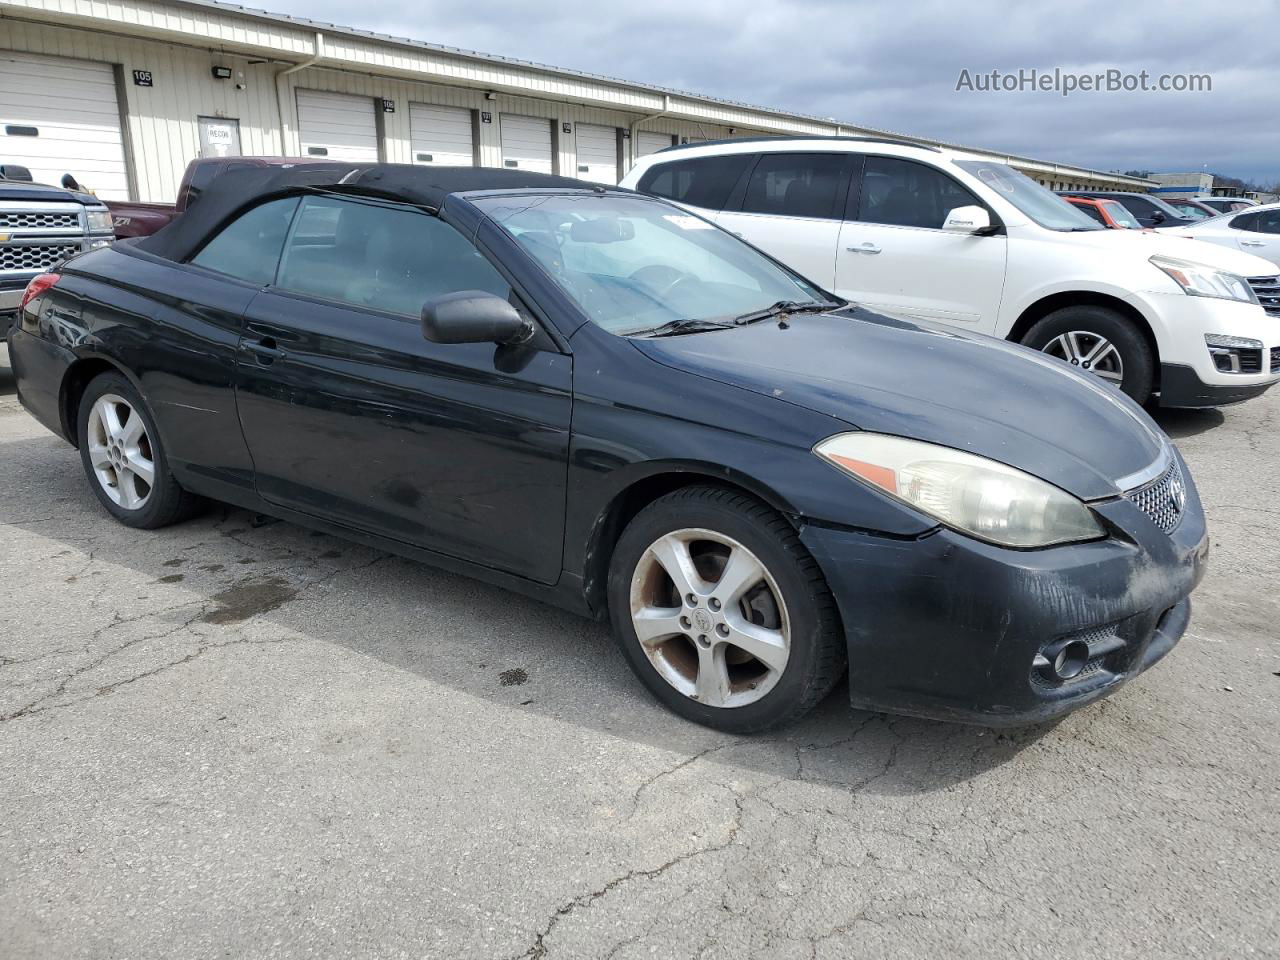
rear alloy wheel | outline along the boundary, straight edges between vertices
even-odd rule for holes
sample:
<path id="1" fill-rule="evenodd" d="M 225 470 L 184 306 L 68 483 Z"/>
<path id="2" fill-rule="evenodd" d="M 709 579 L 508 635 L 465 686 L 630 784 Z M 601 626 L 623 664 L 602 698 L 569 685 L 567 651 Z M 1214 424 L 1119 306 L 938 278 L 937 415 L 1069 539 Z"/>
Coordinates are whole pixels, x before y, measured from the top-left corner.
<path id="1" fill-rule="evenodd" d="M 1060 309 L 1049 314 L 1036 323 L 1022 339 L 1022 343 L 1096 376 L 1127 394 L 1138 403 L 1146 403 L 1153 390 L 1155 361 L 1151 347 L 1143 334 L 1130 319 L 1109 308 L 1091 305 L 1079 305 Z"/>
<path id="2" fill-rule="evenodd" d="M 141 395 L 128 379 L 117 373 L 103 373 L 86 386 L 78 408 L 77 434 L 83 468 L 100 503 L 119 521 L 131 527 L 153 530 L 193 515 L 204 505 L 203 499 L 183 489 L 170 472 L 155 424 Z"/>
<path id="3" fill-rule="evenodd" d="M 731 490 L 694 485 L 655 500 L 632 520 L 618 541 L 610 568 L 609 603 L 615 634 L 633 670 L 655 696 L 674 711 L 694 721 L 733 732 L 751 732 L 787 722 L 810 710 L 830 689 L 843 671 L 845 642 L 834 603 L 820 571 L 787 521 L 755 498 Z"/>
<path id="4" fill-rule="evenodd" d="M 88 457 L 100 488 L 111 502 L 125 510 L 140 510 L 145 507 L 155 482 L 155 462 L 151 441 L 141 417 L 125 399 L 114 394 L 103 394 L 91 406 L 87 425 Z"/>

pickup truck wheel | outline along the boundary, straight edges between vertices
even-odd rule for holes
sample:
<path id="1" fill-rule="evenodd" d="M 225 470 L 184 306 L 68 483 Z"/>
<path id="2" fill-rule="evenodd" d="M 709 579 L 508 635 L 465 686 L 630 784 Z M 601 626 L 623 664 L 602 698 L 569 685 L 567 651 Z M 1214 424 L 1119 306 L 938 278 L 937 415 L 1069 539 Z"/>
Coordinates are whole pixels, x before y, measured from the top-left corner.
<path id="1" fill-rule="evenodd" d="M 124 376 L 114 373 L 105 373 L 95 378 L 86 387 L 78 409 L 78 437 L 81 459 L 91 486 L 103 506 L 118 520 L 128 526 L 144 529 L 156 529 L 193 515 L 205 502 L 181 487 L 171 474 L 154 421 L 141 395 Z"/>
<path id="2" fill-rule="evenodd" d="M 1104 307 L 1081 305 L 1059 309 L 1041 319 L 1023 336 L 1022 343 L 1096 375 L 1124 392 L 1141 405 L 1150 398 L 1154 379 L 1154 357 L 1146 338 L 1133 322 L 1118 312 Z"/>
<path id="3" fill-rule="evenodd" d="M 659 498 L 639 513 L 622 533 L 611 559 L 607 596 L 615 637 L 634 672 L 656 698 L 673 711 L 695 722 L 734 733 L 752 732 L 791 722 L 818 704 L 844 672 L 845 640 L 836 606 L 820 570 L 786 520 L 760 501 L 736 491 L 693 485 Z"/>

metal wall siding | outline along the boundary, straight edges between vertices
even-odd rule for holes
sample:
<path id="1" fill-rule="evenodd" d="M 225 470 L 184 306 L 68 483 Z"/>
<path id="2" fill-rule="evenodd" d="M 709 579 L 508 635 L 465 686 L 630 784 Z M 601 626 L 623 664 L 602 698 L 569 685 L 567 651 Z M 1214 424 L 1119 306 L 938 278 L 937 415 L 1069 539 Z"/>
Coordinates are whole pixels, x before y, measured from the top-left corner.
<path id="1" fill-rule="evenodd" d="M 492 114 L 492 123 L 480 123 L 477 147 L 482 165 L 502 166 L 500 119 L 505 112 L 556 120 L 559 170 L 575 171 L 574 136 L 561 133 L 563 124 L 587 123 L 623 128 L 667 106 L 682 116 L 645 121 L 644 130 L 696 140 L 760 134 L 882 134 L 856 127 L 576 75 L 528 64 L 482 59 L 336 31 L 323 25 L 286 22 L 248 10 L 168 3 L 157 0 L 0 0 L 0 48 L 118 64 L 124 69 L 128 140 L 140 200 L 172 201 L 184 166 L 198 151 L 197 115 L 238 118 L 245 154 L 299 154 L 296 90 L 300 87 L 396 100 L 397 112 L 383 114 L 386 158 L 392 162 L 412 162 L 409 102 L 459 106 Z M 1011 162 L 1017 168 L 1097 184 L 1107 176 L 1078 168 L 973 150 L 974 157 Z M 284 78 L 277 98 L 275 73 L 314 54 L 316 29 L 325 34 L 322 64 Z M 234 89 L 239 79 L 213 81 L 208 69 L 216 63 L 244 73 L 245 91 Z M 151 70 L 155 87 L 137 87 L 130 80 L 134 69 Z M 209 52 L 208 47 L 234 48 L 235 54 Z M 1141 182 L 1120 178 L 1108 182 L 1119 186 Z M 255 57 L 270 58 L 271 63 L 249 66 Z M 486 89 L 499 91 L 494 101 L 484 99 Z M 38 25 L 14 16 L 47 21 Z"/>

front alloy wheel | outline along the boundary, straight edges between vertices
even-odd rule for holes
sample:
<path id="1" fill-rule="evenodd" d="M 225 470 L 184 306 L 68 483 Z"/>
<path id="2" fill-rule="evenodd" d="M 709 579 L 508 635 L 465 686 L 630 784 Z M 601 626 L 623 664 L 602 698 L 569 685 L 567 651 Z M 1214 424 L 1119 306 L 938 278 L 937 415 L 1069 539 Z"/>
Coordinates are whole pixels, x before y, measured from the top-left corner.
<path id="1" fill-rule="evenodd" d="M 793 525 L 766 504 L 738 490 L 693 484 L 656 499 L 634 517 L 619 537 L 611 558 L 608 581 L 608 605 L 616 639 L 632 670 L 658 700 L 686 719 L 736 733 L 752 732 L 793 721 L 817 704 L 844 672 L 846 642 L 836 605 L 818 565 L 801 542 Z"/>
<path id="2" fill-rule="evenodd" d="M 1084 330 L 1073 330 L 1056 336 L 1042 348 L 1043 352 L 1094 374 L 1118 387 L 1124 382 L 1124 360 L 1119 351 L 1106 337 L 1098 333 Z"/>
<path id="3" fill-rule="evenodd" d="M 770 692 L 786 669 L 791 636 L 786 606 L 775 582 L 758 558 L 742 544 L 725 535 L 707 529 L 681 529 L 661 536 L 648 547 L 635 569 L 630 592 L 630 614 L 637 639 L 659 676 L 684 696 L 713 707 L 734 707 L 754 702 Z"/>

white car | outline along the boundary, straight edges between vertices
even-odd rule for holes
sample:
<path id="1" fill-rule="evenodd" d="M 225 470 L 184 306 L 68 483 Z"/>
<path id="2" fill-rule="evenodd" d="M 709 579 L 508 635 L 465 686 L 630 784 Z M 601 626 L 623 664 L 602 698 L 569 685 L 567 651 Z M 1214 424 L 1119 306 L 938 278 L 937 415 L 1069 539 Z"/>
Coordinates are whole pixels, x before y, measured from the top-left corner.
<path id="1" fill-rule="evenodd" d="M 1005 163 L 881 138 L 742 139 L 674 147 L 643 157 L 621 184 L 673 200 L 753 243 L 829 290 L 878 312 L 934 321 L 1017 341 L 1094 372 L 1142 402 L 1157 394 L 1165 406 L 1214 406 L 1250 399 L 1280 380 L 1280 324 L 1260 306 L 1259 295 L 1275 292 L 1279 270 L 1273 263 L 1245 253 L 1155 232 L 1106 229 Z"/>
<path id="2" fill-rule="evenodd" d="M 1224 213 L 1237 212 L 1259 204 L 1258 201 L 1249 198 L 1239 197 L 1218 197 L 1207 195 L 1200 195 L 1189 198 Z"/>
<path id="3" fill-rule="evenodd" d="M 1276 264 L 1280 264 L 1280 203 L 1247 207 L 1243 210 L 1201 221 L 1191 226 L 1170 230 L 1173 234 L 1216 243 L 1231 249 L 1262 256 Z"/>

